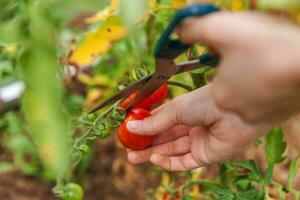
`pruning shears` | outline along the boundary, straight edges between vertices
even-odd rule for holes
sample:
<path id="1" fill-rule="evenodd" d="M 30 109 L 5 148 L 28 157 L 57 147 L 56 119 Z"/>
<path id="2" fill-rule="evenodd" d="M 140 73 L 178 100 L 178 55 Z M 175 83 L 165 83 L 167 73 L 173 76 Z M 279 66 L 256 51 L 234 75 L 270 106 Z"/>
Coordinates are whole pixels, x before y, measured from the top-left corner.
<path id="1" fill-rule="evenodd" d="M 138 98 L 135 99 L 135 101 L 141 101 L 146 98 L 159 88 L 163 84 L 174 75 L 193 70 L 199 68 L 203 67 L 208 66 L 216 67 L 219 62 L 219 57 L 208 52 L 203 55 L 198 59 L 179 63 L 175 63 L 175 59 L 185 51 L 191 47 L 190 45 L 186 45 L 181 43 L 178 39 L 170 39 L 171 35 L 178 24 L 183 20 L 188 17 L 195 16 L 203 16 L 215 12 L 220 11 L 215 6 L 208 4 L 198 4 L 188 7 L 184 8 L 176 12 L 173 18 L 169 24 L 160 37 L 156 45 L 154 53 L 155 59 L 155 72 L 150 75 L 143 78 L 128 86 L 93 109 L 91 113 L 96 111 L 102 108 L 126 97 L 137 91 L 139 92 Z"/>

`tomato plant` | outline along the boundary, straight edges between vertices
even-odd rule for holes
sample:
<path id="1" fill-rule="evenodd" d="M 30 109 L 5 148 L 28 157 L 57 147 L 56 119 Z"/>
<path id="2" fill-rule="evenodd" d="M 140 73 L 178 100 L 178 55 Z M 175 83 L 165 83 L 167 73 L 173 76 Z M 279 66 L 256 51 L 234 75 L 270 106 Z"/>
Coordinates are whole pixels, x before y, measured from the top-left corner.
<path id="1" fill-rule="evenodd" d="M 128 131 L 127 127 L 126 127 L 128 122 L 134 120 L 141 120 L 149 116 L 151 116 L 150 115 L 149 111 L 139 108 L 135 108 L 131 110 L 130 110 L 127 115 L 125 119 L 120 126 L 118 130 L 118 137 L 121 143 L 126 147 L 133 150 L 140 150 L 150 145 L 154 138 L 154 136 L 146 136 L 136 135 Z"/>
<path id="2" fill-rule="evenodd" d="M 83 200 L 83 188 L 97 183 L 87 177 L 92 161 L 101 161 L 96 165 L 102 170 L 102 159 L 111 166 L 118 162 L 113 159 L 119 159 L 124 149 L 116 145 L 107 149 L 105 142 L 115 144 L 112 136 L 118 128 L 117 136 L 125 147 L 135 150 L 139 150 L 150 146 L 155 136 L 141 136 L 130 133 L 126 127 L 127 121 L 144 119 L 156 105 L 162 103 L 167 96 L 171 98 L 204 85 L 211 80 L 217 71 L 196 70 L 191 73 L 178 75 L 174 77 L 141 102 L 136 100 L 138 93 L 134 93 L 127 98 L 92 114 L 88 112 L 100 102 L 112 95 L 116 91 L 150 74 L 155 67 L 153 52 L 155 43 L 176 9 L 186 5 L 188 1 L 182 0 L 156 0 L 134 1 L 110 0 L 107 6 L 107 1 L 91 0 L 87 1 L 73 0 L 60 1 L 56 0 L 47 1 L 1 0 L 0 5 L 0 152 L 0 180 L 9 180 L 2 177 L 5 171 L 16 171 L 25 175 L 34 176 L 43 181 L 57 181 L 53 191 L 56 196 L 66 200 Z M 255 149 L 250 153 L 258 152 L 264 156 L 258 160 L 255 156 L 241 155 L 246 160 L 238 161 L 226 161 L 215 168 L 210 166 L 206 170 L 192 171 L 183 174 L 173 173 L 166 178 L 166 172 L 156 169 L 145 175 L 157 173 L 162 176 L 161 184 L 149 192 L 149 200 L 158 199 L 166 200 L 221 199 L 300 199 L 300 193 L 297 187 L 298 158 L 288 154 L 281 129 L 276 127 L 265 137 L 255 142 Z M 215 0 L 211 2 L 223 9 L 234 11 L 253 9 L 272 10 L 294 18 L 300 22 L 299 1 L 293 0 L 272 1 L 268 0 Z M 115 184 L 114 188 L 120 189 L 134 182 L 115 181 L 115 167 L 105 167 L 108 178 L 104 183 L 106 187 Z M 179 61 L 193 59 L 201 54 L 203 47 L 195 46 L 191 50 L 179 57 Z M 109 139 L 99 144 L 96 139 Z M 285 171 L 276 172 L 284 164 Z M 133 169 L 128 177 L 136 177 Z M 96 147 L 101 148 L 100 160 Z M 109 158 L 103 157 L 104 152 L 109 152 Z M 95 198 L 106 199 L 104 194 Z M 173 86 L 181 86 L 185 91 Z M 14 89 L 17 84 L 20 90 Z"/>

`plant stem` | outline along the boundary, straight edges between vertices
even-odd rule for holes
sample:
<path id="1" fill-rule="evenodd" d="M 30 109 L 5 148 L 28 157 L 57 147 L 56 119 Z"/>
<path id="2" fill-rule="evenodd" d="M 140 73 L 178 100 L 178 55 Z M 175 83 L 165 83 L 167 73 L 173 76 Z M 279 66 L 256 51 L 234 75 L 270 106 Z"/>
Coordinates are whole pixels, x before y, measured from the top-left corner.
<path id="1" fill-rule="evenodd" d="M 177 86 L 189 91 L 192 91 L 193 89 L 193 87 L 189 85 L 182 82 L 171 80 L 166 82 L 168 83 L 166 84 L 170 85 Z"/>

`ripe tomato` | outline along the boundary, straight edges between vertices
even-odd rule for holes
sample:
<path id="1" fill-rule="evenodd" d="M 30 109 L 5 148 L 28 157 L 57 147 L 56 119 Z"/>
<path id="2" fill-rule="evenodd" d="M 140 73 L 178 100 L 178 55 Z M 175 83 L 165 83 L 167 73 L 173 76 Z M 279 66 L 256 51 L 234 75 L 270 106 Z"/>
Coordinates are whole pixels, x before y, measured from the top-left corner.
<path id="1" fill-rule="evenodd" d="M 128 121 L 135 120 L 141 120 L 151 115 L 147 110 L 140 108 L 135 108 L 131 110 L 130 110 L 127 115 L 125 119 L 120 126 L 118 130 L 118 137 L 121 143 L 126 147 L 133 150 L 140 150 L 145 148 L 150 145 L 154 138 L 154 136 L 145 136 L 135 135 L 128 131 L 126 126 Z"/>
<path id="2" fill-rule="evenodd" d="M 159 103 L 165 98 L 167 94 L 168 88 L 166 83 L 165 83 L 160 87 L 148 97 L 141 102 L 137 103 L 135 102 L 129 107 L 132 108 L 138 108 L 151 109 L 151 105 L 152 106 L 158 103 Z M 127 98 L 123 101 L 121 102 L 120 107 L 123 108 L 127 108 L 127 107 L 136 96 L 138 93 L 137 94 L 136 92 L 132 94 Z"/>

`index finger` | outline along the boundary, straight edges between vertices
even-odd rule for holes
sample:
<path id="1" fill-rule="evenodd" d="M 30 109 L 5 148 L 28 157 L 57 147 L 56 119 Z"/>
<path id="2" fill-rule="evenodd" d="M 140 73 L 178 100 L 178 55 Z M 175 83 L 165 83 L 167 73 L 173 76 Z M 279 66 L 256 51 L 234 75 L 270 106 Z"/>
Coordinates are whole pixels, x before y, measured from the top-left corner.
<path id="1" fill-rule="evenodd" d="M 232 25 L 228 26 L 229 23 L 232 23 L 232 14 L 225 12 L 219 12 L 217 13 L 213 13 L 209 15 L 201 17 L 192 17 L 183 21 L 180 25 L 176 30 L 176 32 L 183 43 L 188 44 L 192 44 L 199 43 L 211 46 L 216 47 L 223 43 L 223 42 L 227 40 L 228 36 L 224 36 L 229 32 L 228 29 L 232 28 Z"/>

